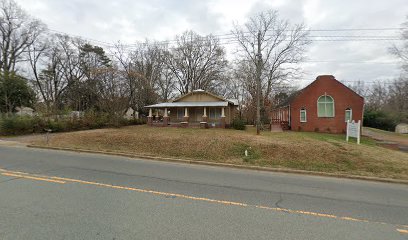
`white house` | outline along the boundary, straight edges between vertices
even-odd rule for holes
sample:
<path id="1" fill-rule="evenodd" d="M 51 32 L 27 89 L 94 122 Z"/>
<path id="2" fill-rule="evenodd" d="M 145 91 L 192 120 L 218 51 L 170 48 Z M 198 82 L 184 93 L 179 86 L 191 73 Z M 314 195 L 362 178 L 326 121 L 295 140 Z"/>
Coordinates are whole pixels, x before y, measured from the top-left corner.
<path id="1" fill-rule="evenodd" d="M 27 107 L 21 106 L 23 107 L 16 107 L 16 115 L 21 116 L 33 116 L 34 114 L 34 109 L 30 108 L 31 107 Z"/>

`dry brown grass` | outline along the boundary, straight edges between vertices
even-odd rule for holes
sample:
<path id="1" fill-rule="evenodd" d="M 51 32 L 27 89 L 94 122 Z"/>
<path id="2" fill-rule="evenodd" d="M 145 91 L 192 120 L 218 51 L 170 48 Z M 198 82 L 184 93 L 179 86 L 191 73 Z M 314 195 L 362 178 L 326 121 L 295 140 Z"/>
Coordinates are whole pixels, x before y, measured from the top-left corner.
<path id="1" fill-rule="evenodd" d="M 342 135 L 291 132 L 277 133 L 263 132 L 261 136 L 256 136 L 253 127 L 246 131 L 242 131 L 223 129 L 153 128 L 145 126 L 133 126 L 117 129 L 102 129 L 58 134 L 51 137 L 50 146 L 94 150 L 98 150 L 170 157 L 189 158 L 199 160 L 288 168 L 336 173 L 343 173 L 360 175 L 404 179 L 408 179 L 408 154 L 376 146 L 372 140 L 363 137 L 361 146 L 354 143 L 346 143 Z M 44 140 L 35 140 L 36 144 L 44 145 Z M 245 149 L 249 151 L 249 157 L 244 156 Z"/>

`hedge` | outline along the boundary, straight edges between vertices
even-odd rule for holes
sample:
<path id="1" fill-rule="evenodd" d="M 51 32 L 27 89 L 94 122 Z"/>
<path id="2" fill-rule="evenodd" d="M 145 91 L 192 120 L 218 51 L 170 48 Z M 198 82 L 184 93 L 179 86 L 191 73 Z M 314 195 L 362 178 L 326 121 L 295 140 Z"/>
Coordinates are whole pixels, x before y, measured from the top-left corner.
<path id="1" fill-rule="evenodd" d="M 129 120 L 117 117 L 111 117 L 104 115 L 98 115 L 90 114 L 80 118 L 51 119 L 47 119 L 35 116 L 34 117 L 28 116 L 16 116 L 0 118 L 0 135 L 18 135 L 45 132 L 45 129 L 50 129 L 54 132 L 63 132 L 81 130 L 94 129 L 108 127 L 119 127 L 129 125 L 137 125 L 146 123 L 142 119 Z"/>

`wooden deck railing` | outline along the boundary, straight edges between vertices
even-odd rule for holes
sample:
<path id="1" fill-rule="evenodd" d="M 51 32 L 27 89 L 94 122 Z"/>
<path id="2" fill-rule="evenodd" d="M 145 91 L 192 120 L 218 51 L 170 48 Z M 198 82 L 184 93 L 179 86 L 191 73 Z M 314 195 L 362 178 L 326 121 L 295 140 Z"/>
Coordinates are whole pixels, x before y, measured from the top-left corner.
<path id="1" fill-rule="evenodd" d="M 288 121 L 284 121 L 279 119 L 271 119 L 271 124 L 274 125 L 276 124 L 277 126 L 278 124 L 281 125 L 282 129 L 285 130 L 289 130 L 289 123 Z"/>

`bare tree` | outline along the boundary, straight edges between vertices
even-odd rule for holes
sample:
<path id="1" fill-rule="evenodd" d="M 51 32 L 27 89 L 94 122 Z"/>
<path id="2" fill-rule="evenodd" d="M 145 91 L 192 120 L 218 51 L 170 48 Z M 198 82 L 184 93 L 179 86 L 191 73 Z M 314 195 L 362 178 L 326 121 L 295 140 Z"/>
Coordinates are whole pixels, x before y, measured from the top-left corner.
<path id="1" fill-rule="evenodd" d="M 180 94 L 184 94 L 196 89 L 215 90 L 226 69 L 227 63 L 224 49 L 221 47 L 218 39 L 211 35 L 205 36 L 201 36 L 192 31 L 188 31 L 176 37 L 177 41 L 176 46 L 170 49 L 166 56 L 166 64 L 173 74 L 174 78 L 178 81 L 176 87 Z"/>
<path id="2" fill-rule="evenodd" d="M 73 38 L 66 35 L 57 35 L 58 46 L 60 50 L 60 56 L 58 59 L 61 70 L 62 76 L 67 82 L 66 90 L 64 91 L 63 98 L 65 105 L 69 106 L 73 110 L 81 111 L 86 110 L 87 106 L 86 97 L 87 88 L 85 83 L 87 79 L 87 71 L 85 71 L 83 64 L 83 59 L 81 58 L 82 48 L 86 43 L 85 41 L 79 38 Z"/>
<path id="3" fill-rule="evenodd" d="M 388 100 L 388 93 L 387 86 L 382 82 L 378 81 L 371 86 L 368 92 L 366 99 L 367 105 L 366 103 L 366 108 L 370 110 L 374 110 L 375 111 L 383 109 Z"/>
<path id="4" fill-rule="evenodd" d="M 39 41 L 36 42 L 27 48 L 28 55 L 28 59 L 32 72 L 31 77 L 34 87 L 40 95 L 41 99 L 46 105 L 46 112 L 50 113 L 52 106 L 50 105 L 54 105 L 56 95 L 53 88 L 56 84 L 58 87 L 58 80 L 55 79 L 58 75 L 55 70 L 56 68 L 56 64 L 55 57 L 57 52 L 55 46 L 51 46 L 50 42 L 45 37 Z M 54 72 L 54 75 L 49 73 Z"/>
<path id="5" fill-rule="evenodd" d="M 119 71 L 117 67 L 113 66 L 114 67 L 102 67 L 94 70 L 94 75 L 97 80 L 100 97 L 98 100 L 98 105 L 100 110 L 107 113 L 116 120 L 123 115 L 123 111 L 128 105 L 129 98 L 128 90 L 125 78 L 123 72 Z"/>
<path id="6" fill-rule="evenodd" d="M 138 111 L 143 111 L 145 105 L 155 103 L 157 100 L 157 89 L 159 88 L 165 91 L 168 88 L 163 80 L 170 81 L 170 79 L 163 74 L 163 69 L 164 65 L 163 60 L 163 49 L 154 43 L 150 43 L 146 41 L 145 43 L 137 43 L 133 49 L 128 50 L 125 46 L 118 44 L 116 48 L 115 56 L 119 63 L 126 77 L 127 83 L 129 90 L 129 106 Z M 169 92 L 165 94 L 168 96 Z"/>
<path id="7" fill-rule="evenodd" d="M 280 19 L 277 11 L 267 11 L 250 18 L 244 26 L 236 25 L 232 32 L 238 42 L 240 49 L 240 60 L 242 65 L 248 65 L 247 77 L 242 78 L 249 81 L 248 89 L 253 99 L 257 99 L 257 126 L 258 134 L 261 123 L 261 112 L 265 113 L 263 104 L 267 98 L 272 98 L 273 87 L 290 79 L 298 77 L 302 70 L 296 64 L 300 62 L 304 59 L 304 54 L 309 43 L 308 36 L 309 33 L 304 24 L 298 24 L 292 25 L 286 20 Z"/>
<path id="8" fill-rule="evenodd" d="M 60 59 L 60 49 L 55 45 L 51 46 L 46 43 L 42 43 L 30 46 L 28 55 L 30 64 L 32 71 L 32 77 L 34 82 L 34 86 L 40 94 L 42 101 L 46 104 L 46 113 L 54 113 L 60 104 L 60 97 L 67 85 L 67 81 L 63 78 L 61 70 Z"/>
<path id="9" fill-rule="evenodd" d="M 402 25 L 403 29 L 404 29 L 402 33 L 401 34 L 401 38 L 405 41 L 403 41 L 402 45 L 398 45 L 394 44 L 390 49 L 391 53 L 398 57 L 402 62 L 402 69 L 404 70 L 405 74 L 408 74 L 408 17 L 407 15 L 407 19 Z"/>
<path id="10" fill-rule="evenodd" d="M 56 34 L 58 35 L 49 35 L 49 39 L 44 39 L 35 43 L 28 48 L 28 57 L 32 72 L 32 78 L 35 87 L 45 104 L 48 112 L 54 114 L 61 109 L 63 103 L 75 110 L 87 110 L 96 107 L 99 95 L 99 85 L 95 73 L 99 69 L 111 66 L 111 61 L 106 55 L 102 47 L 92 45 L 80 39 L 72 38 L 68 36 Z"/>
<path id="11" fill-rule="evenodd" d="M 365 120 L 369 126 L 381 128 L 387 130 L 392 130 L 395 124 L 402 122 L 408 122 L 408 78 L 400 77 L 391 82 L 377 82 L 370 87 L 366 98 L 365 111 L 365 115 L 370 116 Z M 391 126 L 389 128 L 383 126 Z"/>
<path id="12" fill-rule="evenodd" d="M 167 101 L 172 98 L 175 97 L 175 92 L 174 92 L 176 84 L 172 73 L 170 69 L 169 69 L 165 66 L 163 66 L 161 76 L 159 80 L 156 84 L 157 85 L 156 90 L 158 94 L 161 101 Z"/>
<path id="13" fill-rule="evenodd" d="M 400 78 L 396 80 L 389 86 L 388 91 L 388 100 L 386 105 L 390 111 L 394 111 L 396 113 L 403 113 L 407 115 L 406 117 L 408 118 L 408 78 L 406 78 L 400 77 Z"/>
<path id="14" fill-rule="evenodd" d="M 47 111 L 49 113 L 55 114 L 58 110 L 62 108 L 64 98 L 67 99 L 71 99 L 71 102 L 78 102 L 77 99 L 81 98 L 77 87 L 80 79 L 83 79 L 86 74 L 81 67 L 81 61 L 79 56 L 80 40 L 76 39 L 73 39 L 66 35 L 58 35 L 50 35 L 48 39 L 43 39 L 43 41 L 39 41 L 28 48 L 28 57 L 31 69 L 32 69 L 32 77 L 35 87 L 40 94 L 41 98 L 46 105 Z M 71 94 L 65 93 L 69 90 Z M 79 103 L 75 103 L 74 105 L 79 105 Z"/>
<path id="15" fill-rule="evenodd" d="M 368 96 L 370 90 L 368 86 L 366 86 L 365 82 L 360 80 L 357 81 L 352 84 L 347 86 L 350 88 L 358 94 L 364 98 Z"/>
<path id="16" fill-rule="evenodd" d="M 25 55 L 29 47 L 32 46 L 45 31 L 45 25 L 38 20 L 34 19 L 29 16 L 12 0 L 1 0 L 0 3 L 0 69 L 7 75 L 8 73 L 16 71 L 16 63 L 27 60 Z"/>

